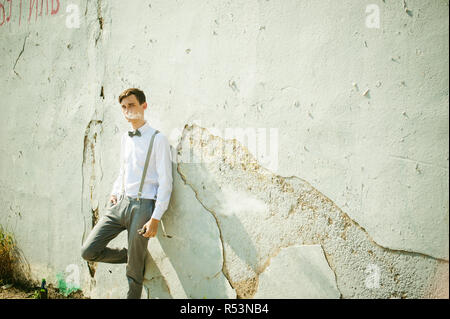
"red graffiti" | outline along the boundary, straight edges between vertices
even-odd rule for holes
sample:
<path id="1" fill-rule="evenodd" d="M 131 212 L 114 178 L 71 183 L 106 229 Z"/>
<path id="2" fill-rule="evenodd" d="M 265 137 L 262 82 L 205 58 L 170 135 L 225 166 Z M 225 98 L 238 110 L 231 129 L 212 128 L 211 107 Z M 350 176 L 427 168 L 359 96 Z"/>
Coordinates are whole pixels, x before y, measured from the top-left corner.
<path id="1" fill-rule="evenodd" d="M 12 0 L 7 0 L 8 3 L 9 1 L 9 14 L 7 18 L 6 19 L 7 22 L 9 22 L 11 18 L 12 6 Z"/>
<path id="2" fill-rule="evenodd" d="M 28 0 L 28 19 L 27 20 L 29 24 L 32 19 L 33 14 L 35 18 L 34 20 L 37 22 L 38 16 L 42 17 L 44 12 L 44 5 L 45 7 L 45 15 L 47 16 L 51 15 L 52 16 L 58 14 L 60 11 L 60 0 Z M 0 0 L 0 27 L 9 22 L 10 23 L 13 19 L 18 18 L 19 26 L 21 25 L 21 19 L 23 14 L 25 14 L 25 18 L 27 13 L 22 11 L 22 2 L 27 1 L 27 0 Z"/>
<path id="3" fill-rule="evenodd" d="M 0 3 L 0 10 L 2 14 L 2 23 L 1 21 L 0 26 L 2 26 L 5 22 L 5 12 L 3 4 Z"/>
<path id="4" fill-rule="evenodd" d="M 55 10 L 54 7 L 54 0 L 52 0 L 52 9 L 51 14 L 53 15 L 58 13 L 60 5 L 59 0 L 56 0 L 57 4 L 57 6 Z"/>
<path id="5" fill-rule="evenodd" d="M 32 14 L 32 10 L 34 6 L 34 3 L 36 3 L 36 18 L 37 20 L 38 5 L 38 1 L 40 0 L 29 0 L 29 6 L 30 4 L 29 10 L 29 14 L 28 21 L 29 23 Z"/>
<path id="6" fill-rule="evenodd" d="M 43 8 L 43 0 L 41 0 L 41 6 L 39 16 L 42 16 Z M 48 16 L 48 0 L 46 0 L 46 12 Z"/>

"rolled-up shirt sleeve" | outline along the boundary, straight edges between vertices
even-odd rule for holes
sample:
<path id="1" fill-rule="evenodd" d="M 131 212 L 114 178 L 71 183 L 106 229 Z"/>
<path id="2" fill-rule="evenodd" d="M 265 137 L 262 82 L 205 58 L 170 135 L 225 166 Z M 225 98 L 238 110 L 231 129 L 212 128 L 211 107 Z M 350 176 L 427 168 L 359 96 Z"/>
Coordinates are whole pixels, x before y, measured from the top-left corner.
<path id="1" fill-rule="evenodd" d="M 119 157 L 119 163 L 120 167 L 119 170 L 119 174 L 115 181 L 113 185 L 113 188 L 110 196 L 115 195 L 117 198 L 120 193 L 122 189 L 122 177 L 124 173 L 123 157 L 124 149 L 124 139 L 125 135 L 122 135 L 121 140 L 121 145 Z"/>
<path id="2" fill-rule="evenodd" d="M 158 176 L 158 185 L 157 196 L 155 204 L 155 208 L 152 215 L 152 218 L 160 220 L 167 209 L 169 204 L 173 186 L 172 167 L 172 156 L 170 148 L 170 144 L 166 136 L 161 133 L 157 134 L 158 139 L 158 143 L 154 143 L 156 144 L 156 168 Z"/>

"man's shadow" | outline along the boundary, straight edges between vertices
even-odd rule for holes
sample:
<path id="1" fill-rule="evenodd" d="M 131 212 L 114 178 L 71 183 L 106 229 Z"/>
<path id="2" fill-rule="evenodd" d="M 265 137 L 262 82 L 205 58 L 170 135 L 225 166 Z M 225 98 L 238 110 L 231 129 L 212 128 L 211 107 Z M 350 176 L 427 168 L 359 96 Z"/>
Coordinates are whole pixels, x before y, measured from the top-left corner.
<path id="1" fill-rule="evenodd" d="M 204 164 L 190 163 L 181 163 L 180 174 L 177 169 L 177 164 L 172 162 L 172 168 L 174 184 L 170 204 L 162 219 L 168 237 L 164 236 L 160 222 L 156 238 L 149 240 L 149 250 L 146 263 L 145 280 L 144 284 L 149 293 L 149 298 L 228 298 L 234 294 L 223 270 L 223 258 L 228 258 L 222 254 L 225 244 L 230 248 L 239 259 L 251 269 L 256 272 L 258 259 L 256 247 L 238 217 L 233 214 L 219 214 L 215 212 L 227 212 L 227 203 L 223 201 L 225 197 L 220 187 L 209 173 Z M 152 255 L 156 255 L 156 263 Z M 159 242 L 150 242 L 155 240 Z"/>

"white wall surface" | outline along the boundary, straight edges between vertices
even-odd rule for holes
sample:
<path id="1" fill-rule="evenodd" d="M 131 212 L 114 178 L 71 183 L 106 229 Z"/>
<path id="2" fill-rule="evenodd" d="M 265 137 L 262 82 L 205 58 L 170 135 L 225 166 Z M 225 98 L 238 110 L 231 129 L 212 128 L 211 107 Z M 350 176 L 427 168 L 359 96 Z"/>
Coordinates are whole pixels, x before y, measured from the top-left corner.
<path id="1" fill-rule="evenodd" d="M 170 139 L 175 159 L 190 152 L 198 159 L 208 147 L 229 146 L 222 154 L 215 152 L 207 163 L 173 163 L 174 187 L 171 203 L 162 220 L 172 238 L 163 237 L 159 228 L 158 237 L 150 240 L 145 284 L 151 298 L 281 298 L 304 297 L 328 296 L 347 298 L 416 298 L 448 296 L 449 216 L 449 141 L 448 0 L 307 1 L 303 0 L 165 1 L 56 1 L 51 1 L 37 2 L 0 0 L 0 84 L 2 115 L 0 119 L 0 185 L 3 201 L 0 223 L 14 233 L 35 279 L 53 280 L 71 264 L 79 266 L 82 292 L 94 298 L 123 298 L 127 288 L 124 265 L 96 264 L 93 278 L 79 250 L 92 226 L 94 215 L 102 216 L 119 167 L 120 133 L 130 128 L 121 113 L 117 97 L 127 87 L 139 87 L 145 91 L 150 105 L 145 118 Z M 294 276 L 297 262 L 304 270 L 286 291 L 275 279 L 281 275 Z M 270 151 L 272 162 L 263 162 L 264 149 L 251 144 L 252 135 Z M 236 133 L 241 128 L 251 140 L 225 134 L 226 128 Z M 125 232 L 110 244 L 126 245 Z M 323 270 L 326 262 L 335 279 L 334 287 L 330 282 L 330 272 Z M 306 277 L 313 289 L 300 289 Z M 265 144 L 258 132 L 268 133 Z M 229 160 L 238 155 L 239 166 Z M 203 143 L 188 141 L 190 136 Z"/>

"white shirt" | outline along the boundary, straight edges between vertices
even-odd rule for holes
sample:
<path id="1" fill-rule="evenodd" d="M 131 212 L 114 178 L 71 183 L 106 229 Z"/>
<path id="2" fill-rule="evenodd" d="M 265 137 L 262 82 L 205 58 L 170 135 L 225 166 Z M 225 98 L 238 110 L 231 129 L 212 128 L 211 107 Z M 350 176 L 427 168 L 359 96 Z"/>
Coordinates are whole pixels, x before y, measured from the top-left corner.
<path id="1" fill-rule="evenodd" d="M 152 216 L 155 219 L 160 220 L 168 207 L 171 195 L 173 182 L 172 173 L 172 155 L 170 149 L 170 145 L 166 136 L 160 132 L 155 135 L 154 142 L 148 167 L 144 181 L 141 198 L 156 199 L 155 206 Z M 141 136 L 136 136 L 130 137 L 127 131 L 123 133 L 121 140 L 121 152 L 120 157 L 121 161 L 120 165 L 119 175 L 114 183 L 111 195 L 119 195 L 122 189 L 123 161 L 125 159 L 125 195 L 136 198 L 140 185 L 150 140 L 155 130 L 145 120 L 145 124 L 137 129 L 141 132 Z"/>

